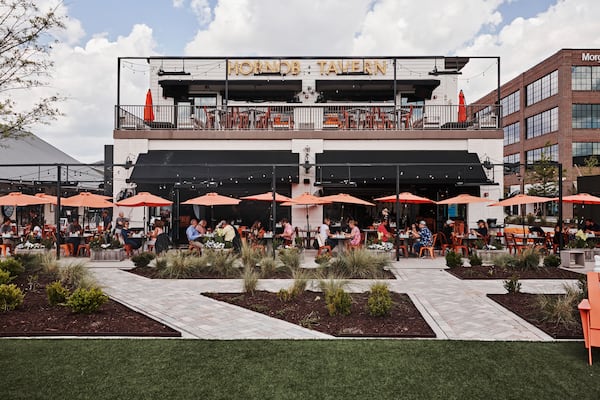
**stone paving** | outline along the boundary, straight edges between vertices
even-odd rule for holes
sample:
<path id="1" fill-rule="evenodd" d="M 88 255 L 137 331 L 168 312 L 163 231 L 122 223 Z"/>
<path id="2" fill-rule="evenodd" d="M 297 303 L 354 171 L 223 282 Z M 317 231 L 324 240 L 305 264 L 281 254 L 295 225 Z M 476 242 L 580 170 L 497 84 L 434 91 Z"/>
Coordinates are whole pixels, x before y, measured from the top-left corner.
<path id="1" fill-rule="evenodd" d="M 219 339 L 321 339 L 333 337 L 318 332 L 202 296 L 202 292 L 241 292 L 243 282 L 238 279 L 200 280 L 168 280 L 148 279 L 124 271 L 134 266 L 127 260 L 122 262 L 95 262 L 89 264 L 100 283 L 111 297 L 133 309 L 160 321 L 180 331 L 185 338 Z M 388 281 L 391 290 L 408 294 L 416 306 L 435 332 L 438 339 L 467 340 L 505 340 L 550 341 L 554 339 L 486 297 L 487 293 L 505 293 L 501 280 L 460 280 L 444 271 L 444 257 L 433 259 L 403 259 L 393 262 L 391 269 L 398 279 Z M 522 280 L 522 291 L 533 293 L 561 293 L 563 283 L 573 281 L 549 280 Z M 290 286 L 292 280 L 260 280 L 259 290 L 277 291 Z M 356 292 L 367 290 L 372 281 L 366 280 L 352 280 L 348 290 Z M 592 270 L 590 265 L 578 272 Z M 313 259 L 307 255 L 305 259 Z"/>

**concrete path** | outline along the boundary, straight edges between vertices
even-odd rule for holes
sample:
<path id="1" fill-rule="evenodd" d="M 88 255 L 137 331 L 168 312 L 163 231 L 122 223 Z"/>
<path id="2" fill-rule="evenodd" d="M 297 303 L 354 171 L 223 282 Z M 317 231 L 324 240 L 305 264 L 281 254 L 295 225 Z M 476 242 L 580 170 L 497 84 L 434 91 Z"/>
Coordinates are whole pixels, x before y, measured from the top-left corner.
<path id="1" fill-rule="evenodd" d="M 152 317 L 180 331 L 185 338 L 220 339 L 322 339 L 330 336 L 235 306 L 216 301 L 200 294 L 204 292 L 241 292 L 243 282 L 238 279 L 206 280 L 157 280 L 147 279 L 124 271 L 133 267 L 130 261 L 117 262 L 97 262 L 88 264 L 100 283 L 111 297 L 135 310 Z M 505 293 L 501 280 L 460 280 L 444 271 L 444 258 L 431 259 L 403 259 L 393 263 L 391 269 L 398 279 L 388 281 L 391 290 L 402 293 L 407 293 L 440 339 L 467 340 L 514 340 L 553 341 L 551 337 L 523 320 L 486 297 L 490 293 Z M 561 293 L 563 283 L 571 283 L 575 281 L 543 280 L 522 280 L 522 291 L 530 293 Z M 261 290 L 276 291 L 290 286 L 292 280 L 261 280 L 258 285 Z M 367 290 L 372 281 L 352 280 L 349 285 L 349 290 L 355 292 Z M 581 273 L 592 268 L 588 266 L 585 270 L 576 270 Z M 307 253 L 306 260 L 313 260 Z"/>

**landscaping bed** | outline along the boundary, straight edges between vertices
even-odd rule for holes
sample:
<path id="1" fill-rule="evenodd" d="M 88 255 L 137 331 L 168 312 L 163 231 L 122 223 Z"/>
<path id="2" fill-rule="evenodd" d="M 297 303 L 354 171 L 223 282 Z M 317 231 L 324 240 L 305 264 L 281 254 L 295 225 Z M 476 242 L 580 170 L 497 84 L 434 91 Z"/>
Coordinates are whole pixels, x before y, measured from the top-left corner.
<path id="1" fill-rule="evenodd" d="M 545 267 L 541 268 L 524 270 L 514 270 L 494 267 L 482 266 L 473 266 L 471 267 L 459 267 L 447 269 L 446 271 L 460 279 L 509 279 L 515 275 L 522 279 L 579 279 L 585 275 L 560 268 L 549 268 Z"/>
<path id="2" fill-rule="evenodd" d="M 391 292 L 393 305 L 389 315 L 382 317 L 375 317 L 368 314 L 367 307 L 368 293 L 352 293 L 351 314 L 330 316 L 327 310 L 323 292 L 304 291 L 288 302 L 282 302 L 275 293 L 255 290 L 254 294 L 246 293 L 204 293 L 206 296 L 264 314 L 279 319 L 335 336 L 352 337 L 417 337 L 434 338 L 435 334 L 414 305 L 408 295 Z"/>
<path id="3" fill-rule="evenodd" d="M 568 327 L 551 320 L 544 321 L 544 316 L 540 308 L 537 303 L 537 295 L 525 293 L 513 293 L 511 294 L 487 294 L 488 297 L 546 333 L 556 339 L 583 339 L 583 332 L 580 324 L 578 324 Z M 556 298 L 561 295 L 547 295 L 546 296 Z"/>
<path id="4" fill-rule="evenodd" d="M 132 310 L 113 300 L 109 300 L 101 306 L 98 312 L 89 314 L 75 314 L 66 306 L 50 306 L 45 291 L 45 286 L 54 280 L 50 276 L 40 273 L 36 280 L 24 273 L 18 276 L 12 283 L 16 284 L 23 292 L 25 296 L 23 304 L 12 311 L 0 312 L 0 336 L 4 337 L 21 336 L 134 336 L 161 337 L 181 337 L 180 333 L 171 328 Z"/>

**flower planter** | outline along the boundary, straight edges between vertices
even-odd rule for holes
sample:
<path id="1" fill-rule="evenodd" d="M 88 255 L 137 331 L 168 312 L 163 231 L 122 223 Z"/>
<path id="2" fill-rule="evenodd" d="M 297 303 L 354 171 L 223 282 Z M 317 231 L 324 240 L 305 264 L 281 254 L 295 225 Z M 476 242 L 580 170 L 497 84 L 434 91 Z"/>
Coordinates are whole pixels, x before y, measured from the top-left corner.
<path id="1" fill-rule="evenodd" d="M 41 254 L 45 254 L 49 252 L 49 250 L 45 248 L 39 249 L 16 248 L 15 248 L 14 253 L 17 254 L 27 254 L 34 255 Z"/>
<path id="2" fill-rule="evenodd" d="M 126 258 L 126 254 L 124 249 L 107 249 L 103 250 L 90 250 L 91 256 L 91 261 L 121 261 Z"/>
<path id="3" fill-rule="evenodd" d="M 482 260 L 482 265 L 485 266 L 493 266 L 494 262 L 493 261 L 495 257 L 505 254 L 509 254 L 508 250 L 507 249 L 497 250 L 483 250 L 478 249 L 477 251 L 476 249 L 476 253 Z"/>

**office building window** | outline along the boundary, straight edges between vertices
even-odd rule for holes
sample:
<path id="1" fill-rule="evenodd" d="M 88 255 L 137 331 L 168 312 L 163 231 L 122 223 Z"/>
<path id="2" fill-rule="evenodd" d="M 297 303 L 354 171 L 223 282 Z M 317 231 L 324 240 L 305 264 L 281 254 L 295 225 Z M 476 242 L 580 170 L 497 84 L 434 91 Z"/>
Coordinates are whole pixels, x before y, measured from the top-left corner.
<path id="1" fill-rule="evenodd" d="M 572 128 L 583 129 L 587 129 L 600 128 L 600 104 L 572 104 Z"/>
<path id="2" fill-rule="evenodd" d="M 558 144 L 547 146 L 540 148 L 534 149 L 526 152 L 526 164 L 532 164 L 536 162 L 541 160 L 542 158 L 546 159 L 550 161 L 558 162 Z"/>
<path id="3" fill-rule="evenodd" d="M 507 175 L 519 173 L 520 155 L 520 153 L 514 153 L 516 154 L 511 154 L 506 156 L 505 155 L 503 159 L 504 167 L 504 175 Z"/>
<path id="4" fill-rule="evenodd" d="M 586 159 L 593 156 L 600 160 L 600 142 L 572 142 L 572 159 L 573 165 L 579 165 L 581 166 L 586 164 Z"/>
<path id="5" fill-rule="evenodd" d="M 526 101 L 528 106 L 536 103 L 558 93 L 558 72 L 557 70 L 537 80 L 530 84 L 526 88 Z"/>
<path id="6" fill-rule="evenodd" d="M 503 117 L 511 114 L 520 110 L 520 93 L 521 92 L 517 91 L 501 99 L 500 103 L 502 108 L 502 115 Z"/>
<path id="7" fill-rule="evenodd" d="M 515 123 L 507 126 L 503 128 L 504 132 L 504 146 L 511 144 L 516 143 L 520 141 L 520 124 L 521 123 L 517 122 Z"/>
<path id="8" fill-rule="evenodd" d="M 600 91 L 600 66 L 572 66 L 572 90 L 577 91 Z"/>
<path id="9" fill-rule="evenodd" d="M 548 133 L 553 132 L 558 130 L 558 108 L 556 107 L 554 108 L 535 115 L 526 119 L 526 138 L 528 139 L 543 135 Z"/>

